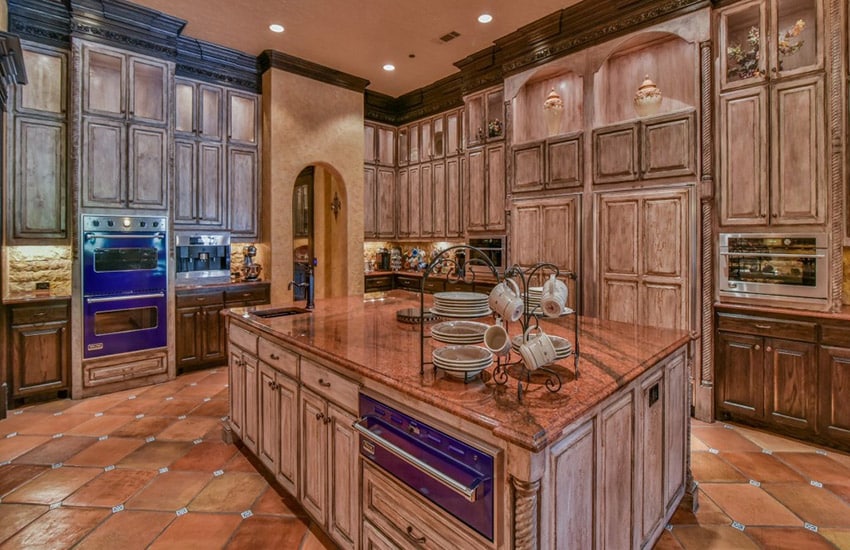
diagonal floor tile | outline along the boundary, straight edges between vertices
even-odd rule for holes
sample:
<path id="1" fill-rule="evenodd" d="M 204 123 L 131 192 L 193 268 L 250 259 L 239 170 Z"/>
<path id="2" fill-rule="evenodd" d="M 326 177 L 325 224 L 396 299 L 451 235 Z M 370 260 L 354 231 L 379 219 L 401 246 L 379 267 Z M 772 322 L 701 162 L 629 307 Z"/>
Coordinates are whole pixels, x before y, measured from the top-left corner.
<path id="1" fill-rule="evenodd" d="M 192 501 L 188 507 L 191 512 L 242 512 L 250 509 L 259 496 L 268 486 L 265 480 L 257 473 L 226 473 L 213 479 Z"/>
<path id="2" fill-rule="evenodd" d="M 320 529 L 316 527 L 315 523 L 311 523 L 308 532 L 306 533 L 301 545 L 300 550 L 335 550 L 337 547 Z"/>
<path id="3" fill-rule="evenodd" d="M 691 456 L 691 466 L 694 477 L 702 482 L 744 482 L 748 479 L 719 456 L 708 452 L 694 452 Z"/>
<path id="4" fill-rule="evenodd" d="M 663 530 L 661 535 L 656 543 L 653 547 L 653 550 L 682 550 L 683 547 L 681 545 L 675 538 L 670 531 Z"/>
<path id="5" fill-rule="evenodd" d="M 815 452 L 816 448 L 796 440 L 745 427 L 735 426 L 736 431 L 759 447 L 774 452 Z"/>
<path id="6" fill-rule="evenodd" d="M 128 455 L 146 443 L 142 438 L 126 438 L 110 437 L 106 439 L 97 441 L 81 452 L 68 459 L 65 463 L 67 465 L 105 467 L 116 464 Z"/>
<path id="7" fill-rule="evenodd" d="M 672 533 L 685 550 L 758 550 L 759 546 L 755 543 L 743 532 L 730 526 L 674 526 Z"/>
<path id="8" fill-rule="evenodd" d="M 156 539 L 150 547 L 151 550 L 178 549 L 186 549 L 186 541 L 192 541 L 193 548 L 222 548 L 227 543 L 234 531 L 238 527 L 242 520 L 239 514 L 224 514 L 190 513 L 175 519 L 160 537 Z"/>
<path id="9" fill-rule="evenodd" d="M 175 398 L 164 402 L 163 406 L 159 408 L 157 415 L 161 416 L 176 417 L 189 414 L 192 410 L 198 406 L 198 400 Z"/>
<path id="10" fill-rule="evenodd" d="M 50 439 L 41 445 L 16 458 L 14 462 L 18 463 L 52 465 L 61 463 L 92 445 L 98 439 L 94 438 L 79 436 L 65 436 L 55 439 Z"/>
<path id="11" fill-rule="evenodd" d="M 303 520 L 296 518 L 268 517 L 253 516 L 243 521 L 227 546 L 227 550 L 252 550 L 262 548 L 288 548 L 297 549 L 308 529 L 307 523 Z"/>
<path id="12" fill-rule="evenodd" d="M 187 506 L 192 499 L 201 491 L 212 478 L 211 475 L 198 472 L 180 472 L 170 471 L 156 477 L 143 489 L 135 496 L 129 499 L 125 505 L 127 509 L 165 511 L 174 512 Z"/>
<path id="13" fill-rule="evenodd" d="M 761 482 L 801 482 L 805 481 L 798 473 L 787 466 L 774 456 L 759 452 L 733 453 L 723 453 L 723 459 L 743 473 L 747 478 Z"/>
<path id="14" fill-rule="evenodd" d="M 77 426 L 86 420 L 90 418 L 90 415 L 70 414 L 64 413 L 58 416 L 51 415 L 42 417 L 38 420 L 27 425 L 17 431 L 23 435 L 43 435 L 52 436 L 56 434 L 62 433 Z"/>
<path id="15" fill-rule="evenodd" d="M 203 403 L 192 410 L 189 414 L 192 416 L 208 416 L 218 419 L 229 414 L 230 409 L 228 400 L 223 399 L 214 399 Z"/>
<path id="16" fill-rule="evenodd" d="M 121 392 L 88 398 L 75 403 L 73 406 L 65 411 L 69 413 L 87 413 L 89 414 L 102 413 L 120 403 L 127 400 L 127 394 Z"/>
<path id="17" fill-rule="evenodd" d="M 703 492 L 721 508 L 733 520 L 747 526 L 802 526 L 803 522 L 781 503 L 760 488 L 749 484 L 717 483 L 699 484 Z"/>
<path id="18" fill-rule="evenodd" d="M 19 504 L 0 504 L 0 546 L 4 540 L 9 538 L 43 514 L 49 510 L 48 506 L 41 505 Z"/>
<path id="19" fill-rule="evenodd" d="M 148 470 L 138 470 L 116 469 L 104 473 L 79 489 L 63 501 L 63 506 L 98 507 L 106 507 L 111 508 L 123 503 L 140 491 L 158 473 Z"/>
<path id="20" fill-rule="evenodd" d="M 64 412 L 75 404 L 73 400 L 65 398 L 67 399 L 58 399 L 29 406 L 24 410 L 30 412 L 35 411 L 45 413 L 52 413 Z"/>
<path id="21" fill-rule="evenodd" d="M 670 523 L 674 525 L 730 525 L 732 521 L 708 496 L 701 492 L 698 497 L 699 507 L 696 513 L 680 508 L 676 509 Z"/>
<path id="22" fill-rule="evenodd" d="M 159 434 L 157 438 L 161 440 L 192 441 L 196 439 L 203 438 L 207 432 L 220 422 L 218 419 L 206 417 L 194 417 L 190 416 L 182 420 L 178 420 Z"/>
<path id="23" fill-rule="evenodd" d="M 45 548 L 69 548 L 85 536 L 111 512 L 109 510 L 99 509 L 65 508 L 61 507 L 45 513 L 3 544 L 3 550 Z"/>
<path id="24" fill-rule="evenodd" d="M 134 420 L 134 416 L 124 415 L 104 415 L 96 417 L 92 416 L 90 419 L 66 431 L 64 435 L 80 435 L 98 437 L 110 434 L 122 426 Z"/>
<path id="25" fill-rule="evenodd" d="M 732 429 L 724 428 L 721 424 L 720 426 L 704 427 L 692 427 L 692 434 L 709 447 L 724 452 L 738 452 L 761 451 L 761 448 Z"/>
<path id="26" fill-rule="evenodd" d="M 224 470 L 227 472 L 240 472 L 253 473 L 257 471 L 244 455 L 240 452 L 235 455 L 225 466 Z"/>
<path id="27" fill-rule="evenodd" d="M 33 480 L 23 485 L 3 498 L 3 502 L 42 504 L 54 504 L 62 501 L 75 491 L 102 473 L 102 469 L 71 467 L 62 467 L 45 472 Z"/>
<path id="28" fill-rule="evenodd" d="M 814 453 L 790 452 L 783 452 L 779 453 L 774 453 L 776 457 L 796 470 L 800 472 L 809 480 L 814 480 L 822 483 L 841 484 L 846 484 L 850 485 L 850 468 L 846 467 L 826 456 Z"/>
<path id="29" fill-rule="evenodd" d="M 36 436 L 18 435 L 13 437 L 6 437 L 0 440 L 0 462 L 10 461 L 22 455 L 27 453 L 43 444 L 51 439 L 49 436 Z"/>
<path id="30" fill-rule="evenodd" d="M 0 437 L 5 437 L 10 434 L 15 433 L 21 433 L 20 430 L 27 427 L 32 424 L 46 418 L 52 418 L 52 414 L 44 413 L 24 413 L 20 414 L 10 414 L 7 418 L 0 422 Z"/>
<path id="31" fill-rule="evenodd" d="M 138 437 L 142 438 L 155 437 L 161 432 L 173 423 L 175 419 L 170 417 L 150 416 L 146 416 L 140 419 L 134 420 L 113 431 L 110 435 L 118 437 Z"/>
<path id="32" fill-rule="evenodd" d="M 204 441 L 204 442 L 194 445 L 188 453 L 173 463 L 170 467 L 173 470 L 189 470 L 202 471 L 211 474 L 216 470 L 223 469 L 225 465 L 239 450 L 233 445 L 229 445 L 219 441 Z"/>
<path id="33" fill-rule="evenodd" d="M 814 487 L 807 484 L 763 484 L 762 488 L 804 520 L 820 528 L 825 527 L 831 527 L 850 528 L 850 505 L 843 501 L 827 489 Z"/>
<path id="34" fill-rule="evenodd" d="M 780 528 L 755 527 L 746 529 L 746 533 L 763 548 L 768 548 L 772 550 L 834 550 L 834 546 L 818 534 L 804 528 Z"/>
<path id="35" fill-rule="evenodd" d="M 115 415 L 124 415 L 135 416 L 139 414 L 153 415 L 157 415 L 157 411 L 166 403 L 161 399 L 154 399 L 142 397 L 138 397 L 135 399 L 123 401 L 106 410 L 104 414 Z"/>
<path id="36" fill-rule="evenodd" d="M 833 543 L 838 548 L 843 550 L 846 549 L 850 549 L 850 529 L 835 529 L 827 528 L 825 529 L 820 529 L 819 532 L 822 536 Z"/>
<path id="37" fill-rule="evenodd" d="M 252 512 L 256 515 L 275 515 L 279 516 L 292 517 L 296 516 L 306 518 L 306 514 L 303 510 L 294 500 L 291 496 L 278 494 L 274 488 L 269 487 L 255 503 L 252 508 Z"/>
<path id="38" fill-rule="evenodd" d="M 5 466 L 0 467 L 0 498 L 22 485 L 28 482 L 48 470 L 49 466 L 37 465 L 26 465 L 10 464 Z"/>
<path id="39" fill-rule="evenodd" d="M 126 510 L 119 513 L 114 514 L 87 536 L 80 544 L 76 546 L 74 550 L 144 550 L 156 537 L 160 535 L 175 518 L 175 514 L 167 512 L 131 511 Z"/>
<path id="40" fill-rule="evenodd" d="M 141 447 L 128 455 L 115 465 L 122 468 L 141 469 L 149 469 L 158 470 L 162 468 L 169 467 L 171 463 L 182 457 L 191 449 L 193 443 L 187 442 L 165 441 L 154 441 Z"/>

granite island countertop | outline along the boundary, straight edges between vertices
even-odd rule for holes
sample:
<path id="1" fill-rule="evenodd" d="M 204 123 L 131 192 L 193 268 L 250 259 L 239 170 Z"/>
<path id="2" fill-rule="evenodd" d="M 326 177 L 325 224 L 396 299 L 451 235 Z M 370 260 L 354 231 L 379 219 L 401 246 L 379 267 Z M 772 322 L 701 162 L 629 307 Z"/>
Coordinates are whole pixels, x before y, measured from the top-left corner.
<path id="1" fill-rule="evenodd" d="M 495 384 L 490 366 L 479 378 L 467 383 L 450 377 L 426 364 L 424 376 L 420 374 L 420 333 L 418 324 L 405 324 L 396 320 L 396 312 L 401 309 L 419 307 L 419 299 L 403 291 L 394 291 L 372 299 L 354 296 L 318 300 L 316 308 L 312 313 L 264 319 L 249 314 L 252 310 L 272 309 L 290 304 L 230 309 L 226 314 L 303 352 L 309 353 L 332 364 L 369 387 L 369 380 L 374 380 L 403 394 L 486 428 L 499 438 L 533 451 L 541 450 L 563 430 L 612 394 L 650 369 L 662 359 L 690 341 L 691 337 L 687 331 L 653 328 L 583 317 L 579 318 L 579 378 L 575 378 L 573 357 L 561 361 L 553 368 L 563 377 L 563 387 L 556 393 L 549 392 L 541 383 L 531 383 L 520 404 L 517 398 L 517 381 L 512 375 L 505 386 Z M 552 322 L 544 320 L 541 324 L 547 332 L 568 338 L 574 345 L 574 316 L 568 315 Z M 442 344 L 425 339 L 426 361 L 430 361 L 431 349 Z M 519 322 L 507 326 L 512 336 L 520 333 Z M 492 324 L 492 317 L 481 320 Z M 426 295 L 426 307 L 432 298 Z"/>

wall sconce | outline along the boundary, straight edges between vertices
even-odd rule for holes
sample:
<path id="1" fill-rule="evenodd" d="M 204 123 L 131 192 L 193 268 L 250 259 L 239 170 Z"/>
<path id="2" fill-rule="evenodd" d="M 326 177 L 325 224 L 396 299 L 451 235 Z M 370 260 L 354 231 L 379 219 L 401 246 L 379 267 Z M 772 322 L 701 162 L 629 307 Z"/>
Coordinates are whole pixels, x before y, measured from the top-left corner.
<path id="1" fill-rule="evenodd" d="M 334 197 L 331 203 L 330 207 L 335 219 L 337 219 L 339 212 L 342 208 L 342 204 L 337 192 L 335 192 Z"/>

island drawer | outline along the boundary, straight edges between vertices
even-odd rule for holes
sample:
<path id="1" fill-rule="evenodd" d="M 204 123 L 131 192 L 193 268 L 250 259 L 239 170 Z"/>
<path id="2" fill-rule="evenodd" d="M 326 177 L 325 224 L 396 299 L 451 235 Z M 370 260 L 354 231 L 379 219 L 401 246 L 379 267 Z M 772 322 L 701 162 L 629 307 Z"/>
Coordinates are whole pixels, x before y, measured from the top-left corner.
<path id="1" fill-rule="evenodd" d="M 383 275 L 379 276 L 365 276 L 365 292 L 376 291 L 387 291 L 393 289 L 393 275 Z"/>
<path id="2" fill-rule="evenodd" d="M 351 411 L 357 411 L 359 392 L 359 385 L 323 366 L 302 357 L 301 362 L 301 382 L 309 388 L 327 399 L 336 403 Z"/>
<path id="3" fill-rule="evenodd" d="M 277 370 L 294 378 L 297 378 L 298 362 L 298 355 L 284 348 L 261 337 L 258 342 L 258 355 L 259 359 Z"/>
<path id="4" fill-rule="evenodd" d="M 230 326 L 229 335 L 230 342 L 255 355 L 257 354 L 257 346 L 258 336 L 239 326 L 231 324 Z"/>
<path id="5" fill-rule="evenodd" d="M 488 548 L 490 544 L 484 544 L 461 523 L 390 479 L 379 470 L 366 461 L 362 461 L 363 467 L 363 486 L 362 497 L 363 515 L 383 532 L 394 538 L 401 547 L 407 547 L 413 545 L 417 548 L 447 549 Z"/>
<path id="6" fill-rule="evenodd" d="M 721 314 L 718 318 L 717 330 L 769 337 L 812 342 L 816 342 L 816 324 L 812 323 L 773 318 L 732 315 Z"/>

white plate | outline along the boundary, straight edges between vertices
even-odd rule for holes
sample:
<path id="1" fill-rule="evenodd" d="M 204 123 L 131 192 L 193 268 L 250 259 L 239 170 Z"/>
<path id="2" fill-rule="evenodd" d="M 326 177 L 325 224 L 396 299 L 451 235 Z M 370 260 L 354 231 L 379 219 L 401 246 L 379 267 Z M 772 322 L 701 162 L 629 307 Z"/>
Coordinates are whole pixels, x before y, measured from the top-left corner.
<path id="1" fill-rule="evenodd" d="M 486 363 L 492 362 L 492 353 L 488 350 L 479 346 L 469 345 L 456 345 L 437 348 L 432 353 L 434 360 L 446 365 L 451 365 L 457 367 L 480 365 Z"/>
<path id="2" fill-rule="evenodd" d="M 445 311 L 436 307 L 431 308 L 431 310 L 435 315 L 443 317 L 473 318 L 477 318 L 490 315 L 492 312 L 489 307 L 480 310 L 476 309 L 457 311 Z"/>
<path id="3" fill-rule="evenodd" d="M 434 299 L 438 301 L 451 301 L 467 303 L 470 302 L 486 301 L 490 298 L 487 294 L 471 292 L 452 291 L 454 292 L 439 292 L 434 294 Z"/>
<path id="4" fill-rule="evenodd" d="M 431 329 L 431 333 L 433 338 L 438 341 L 448 343 L 459 343 L 468 344 L 479 343 L 483 341 L 484 333 L 490 326 L 484 323 L 469 321 L 445 321 L 434 325 Z"/>

